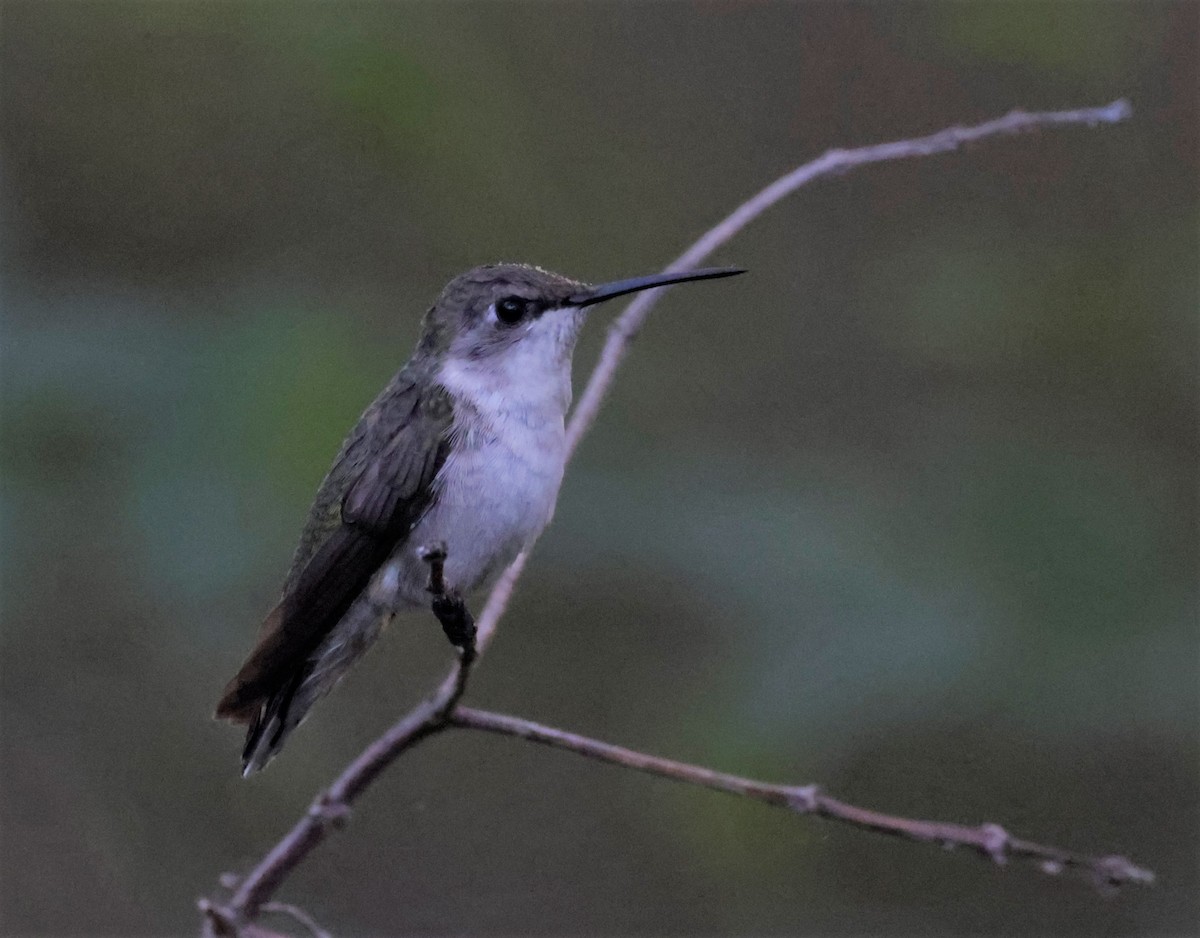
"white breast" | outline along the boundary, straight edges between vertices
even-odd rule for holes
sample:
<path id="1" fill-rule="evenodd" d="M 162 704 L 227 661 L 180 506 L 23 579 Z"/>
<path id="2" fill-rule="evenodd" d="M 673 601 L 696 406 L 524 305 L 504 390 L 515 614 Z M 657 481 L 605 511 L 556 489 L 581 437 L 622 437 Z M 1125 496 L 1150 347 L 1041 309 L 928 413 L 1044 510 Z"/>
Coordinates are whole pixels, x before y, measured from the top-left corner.
<path id="1" fill-rule="evenodd" d="M 518 345 L 502 362 L 451 361 L 442 367 L 438 380 L 456 399 L 452 449 L 435 482 L 435 501 L 407 543 L 412 550 L 436 540 L 447 544 L 446 578 L 449 584 L 465 593 L 488 585 L 540 533 L 552 517 L 564 469 L 565 451 L 564 417 L 570 400 L 569 361 L 535 348 L 523 351 Z"/>

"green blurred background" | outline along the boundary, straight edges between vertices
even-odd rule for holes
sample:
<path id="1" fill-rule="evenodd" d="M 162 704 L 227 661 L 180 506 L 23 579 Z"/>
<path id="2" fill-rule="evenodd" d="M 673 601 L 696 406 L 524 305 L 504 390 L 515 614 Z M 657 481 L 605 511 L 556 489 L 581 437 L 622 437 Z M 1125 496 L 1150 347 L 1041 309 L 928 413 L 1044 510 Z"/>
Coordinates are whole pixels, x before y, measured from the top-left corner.
<path id="1" fill-rule="evenodd" d="M 1022 834 L 1088 852 L 1124 852 L 1160 873 L 1158 886 L 1103 900 L 1085 886 L 851 831 L 501 739 L 450 734 L 398 763 L 282 892 L 343 934 L 1183 934 L 1200 916 L 1197 577 L 1197 5 L 1189 3 L 780 4 L 728 3 L 4 3 L 0 12 L 3 156 L 3 662 L 0 928 L 7 934 L 180 934 L 196 929 L 195 898 L 260 855 L 349 757 L 431 687 L 451 657 L 432 617 L 403 620 L 257 779 L 238 778 L 239 732 L 209 720 L 214 702 L 274 599 L 310 497 L 347 428 L 412 348 L 421 314 L 446 279 L 477 262 L 524 259 L 591 281 L 654 271 L 752 191 L 827 148 L 910 136 L 1007 112 L 1133 101 L 1135 119 L 1117 128 L 1068 128 L 990 142 L 950 156 L 870 168 L 816 184 L 772 211 L 712 260 L 752 269 L 732 283 L 676 290 L 659 306 L 565 482 L 559 505 L 470 700 L 660 753 L 777 780 L 817 781 L 844 798 L 897 813 L 1004 824 Z M 579 385 L 602 339 L 610 308 L 596 314 L 576 358 Z"/>

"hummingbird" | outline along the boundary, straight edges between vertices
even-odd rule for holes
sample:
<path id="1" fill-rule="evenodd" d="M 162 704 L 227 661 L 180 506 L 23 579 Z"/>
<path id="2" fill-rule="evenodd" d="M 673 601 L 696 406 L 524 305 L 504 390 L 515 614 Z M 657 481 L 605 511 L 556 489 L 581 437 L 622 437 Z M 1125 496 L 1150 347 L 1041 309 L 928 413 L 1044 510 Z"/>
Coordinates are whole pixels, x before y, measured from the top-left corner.
<path id="1" fill-rule="evenodd" d="M 592 285 L 529 265 L 505 263 L 475 267 L 450 281 L 425 315 L 416 351 L 359 418 L 318 489 L 277 604 L 265 618 L 256 645 L 223 692 L 214 716 L 247 726 L 242 775 L 262 769 L 312 707 L 334 687 L 396 613 L 432 605 L 452 643 L 473 654 L 473 624 L 460 598 L 488 586 L 541 533 L 553 515 L 566 461 L 565 417 L 572 398 L 570 362 L 588 308 L 622 295 L 678 283 L 728 277 L 745 272 L 735 268 L 711 268 L 658 274 Z M 388 576 L 389 608 L 372 607 L 373 587 Z"/>

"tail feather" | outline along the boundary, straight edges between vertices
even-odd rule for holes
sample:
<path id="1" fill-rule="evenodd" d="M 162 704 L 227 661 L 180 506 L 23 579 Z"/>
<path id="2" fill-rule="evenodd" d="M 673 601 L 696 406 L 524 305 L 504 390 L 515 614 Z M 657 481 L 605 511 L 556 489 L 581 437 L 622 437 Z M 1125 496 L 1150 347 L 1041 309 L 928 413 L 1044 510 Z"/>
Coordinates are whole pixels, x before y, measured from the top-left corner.
<path id="1" fill-rule="evenodd" d="M 381 616 L 376 608 L 364 603 L 359 619 L 345 620 L 291 676 L 272 692 L 251 698 L 234 690 L 227 692 L 228 699 L 237 703 L 218 711 L 218 716 L 247 724 L 246 739 L 242 755 L 243 777 L 259 771 L 281 750 L 291 732 L 302 723 L 315 703 L 331 691 L 353 664 L 375 642 L 390 614 Z"/>
<path id="2" fill-rule="evenodd" d="M 297 693 L 304 684 L 311 670 L 306 668 L 300 670 L 283 688 L 263 700 L 257 707 L 252 715 L 248 726 L 242 756 L 243 778 L 261 769 L 281 750 L 286 737 L 303 721 L 316 697 L 311 698 L 301 706 L 297 706 Z"/>

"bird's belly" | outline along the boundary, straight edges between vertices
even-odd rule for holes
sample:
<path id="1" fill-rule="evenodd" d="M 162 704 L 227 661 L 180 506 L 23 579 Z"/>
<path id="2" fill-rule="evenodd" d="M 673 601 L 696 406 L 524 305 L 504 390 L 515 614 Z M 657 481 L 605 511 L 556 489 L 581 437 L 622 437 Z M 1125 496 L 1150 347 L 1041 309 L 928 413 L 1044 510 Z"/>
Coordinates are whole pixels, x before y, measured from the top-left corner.
<path id="1" fill-rule="evenodd" d="M 448 586 L 466 594 L 489 585 L 527 545 L 534 541 L 552 517 L 565 463 L 561 423 L 548 431 L 502 442 L 495 438 L 469 448 L 463 446 L 448 458 L 437 479 L 434 502 L 399 549 L 405 554 L 402 566 L 408 569 L 406 599 L 414 605 L 427 605 L 428 568 L 416 555 L 421 548 L 442 541 L 446 546 L 445 578 Z"/>

